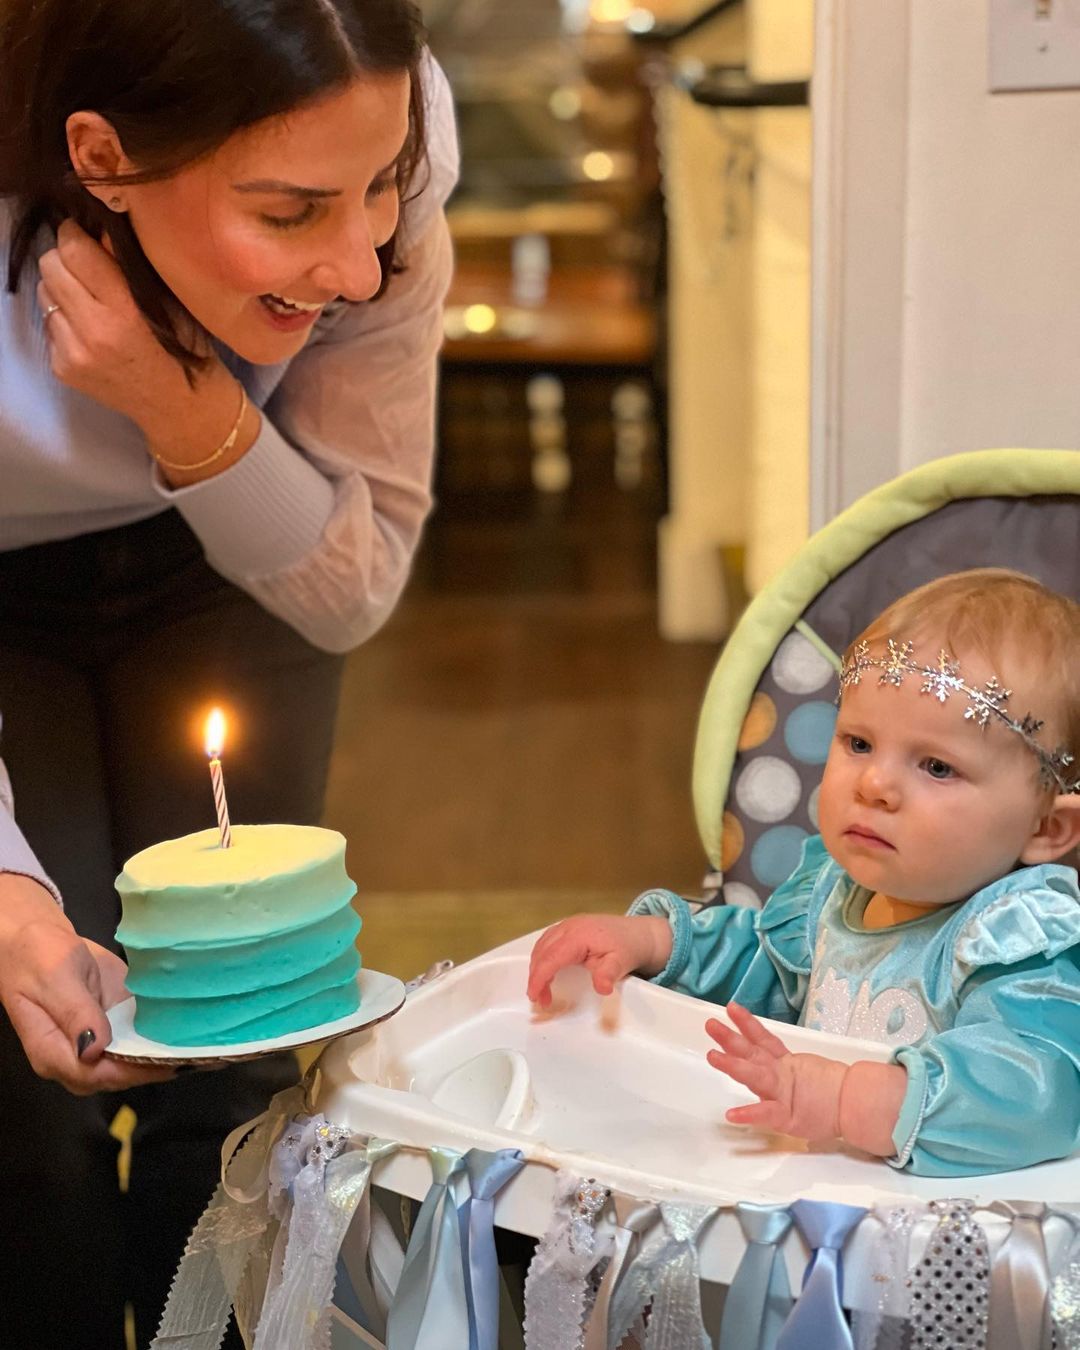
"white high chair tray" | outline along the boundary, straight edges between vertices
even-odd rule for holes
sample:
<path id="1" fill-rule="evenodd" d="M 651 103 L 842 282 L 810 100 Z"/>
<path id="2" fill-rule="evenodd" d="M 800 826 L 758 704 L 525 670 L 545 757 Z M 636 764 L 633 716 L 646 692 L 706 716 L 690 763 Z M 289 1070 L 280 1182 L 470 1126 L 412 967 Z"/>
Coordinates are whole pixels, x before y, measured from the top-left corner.
<path id="1" fill-rule="evenodd" d="M 411 993 L 400 1013 L 379 1027 L 340 1039 L 322 1055 L 316 1106 L 332 1121 L 362 1134 L 384 1136 L 418 1148 L 520 1148 L 529 1163 L 497 1197 L 496 1222 L 515 1231 L 540 1236 L 552 1213 L 554 1170 L 561 1166 L 642 1198 L 663 1198 L 723 1205 L 745 1200 L 786 1204 L 799 1197 L 865 1206 L 962 1196 L 984 1206 L 997 1199 L 1058 1201 L 1080 1197 L 1080 1156 L 1010 1173 L 947 1179 L 916 1177 L 856 1152 L 821 1150 L 725 1123 L 725 1109 L 754 1097 L 706 1063 L 705 1019 L 725 1014 L 715 1005 L 629 978 L 608 998 L 597 997 L 584 970 L 564 971 L 555 979 L 551 1011 L 539 1012 L 524 993 L 533 933 L 462 965 Z M 844 1060 L 889 1060 L 889 1050 L 878 1044 L 771 1022 L 770 1027 L 790 1048 Z M 700 1246 L 703 1278 L 730 1281 L 744 1244 L 735 1216 L 728 1210 L 707 1231 Z M 425 1154 L 401 1151 L 379 1165 L 374 1182 L 419 1200 L 426 1193 L 432 1176 Z M 1005 1235 L 1006 1221 L 984 1216 L 992 1246 Z M 792 1237 L 788 1247 L 793 1273 L 801 1277 L 800 1241 Z M 858 1261 L 858 1234 L 850 1257 Z"/>

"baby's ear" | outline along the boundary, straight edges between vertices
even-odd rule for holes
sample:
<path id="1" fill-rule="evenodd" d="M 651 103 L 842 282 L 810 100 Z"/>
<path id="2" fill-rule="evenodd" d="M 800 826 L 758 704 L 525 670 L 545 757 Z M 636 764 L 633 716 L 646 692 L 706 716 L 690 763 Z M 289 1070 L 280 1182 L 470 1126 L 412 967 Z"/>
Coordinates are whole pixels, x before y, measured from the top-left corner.
<path id="1" fill-rule="evenodd" d="M 1055 796 L 1020 855 L 1020 861 L 1026 864 L 1047 863 L 1062 858 L 1080 844 L 1080 794 L 1073 793 Z"/>

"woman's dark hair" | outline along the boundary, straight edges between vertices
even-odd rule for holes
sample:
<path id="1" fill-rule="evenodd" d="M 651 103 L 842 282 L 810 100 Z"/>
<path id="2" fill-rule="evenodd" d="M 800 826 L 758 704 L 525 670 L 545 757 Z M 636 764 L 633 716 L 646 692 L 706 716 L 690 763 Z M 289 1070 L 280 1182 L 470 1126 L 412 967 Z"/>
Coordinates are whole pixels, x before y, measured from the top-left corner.
<path id="1" fill-rule="evenodd" d="M 85 188 L 71 166 L 66 139 L 66 120 L 77 110 L 95 111 L 112 124 L 128 157 L 141 167 L 135 175 L 94 180 L 109 186 L 160 180 L 222 145 L 234 132 L 339 89 L 362 75 L 407 72 L 411 77 L 409 133 L 398 167 L 398 193 L 416 190 L 417 169 L 424 160 L 424 102 L 418 74 L 425 36 L 418 8 L 407 0 L 127 0 L 0 0 L 0 195 L 14 199 L 6 285 L 15 291 L 39 230 L 71 217 L 98 240 L 106 233 L 136 301 L 163 346 L 192 373 L 206 361 L 191 340 L 191 320 L 146 258 L 126 214 L 114 213 Z M 394 238 L 378 250 L 383 278 L 380 295 L 394 269 Z"/>

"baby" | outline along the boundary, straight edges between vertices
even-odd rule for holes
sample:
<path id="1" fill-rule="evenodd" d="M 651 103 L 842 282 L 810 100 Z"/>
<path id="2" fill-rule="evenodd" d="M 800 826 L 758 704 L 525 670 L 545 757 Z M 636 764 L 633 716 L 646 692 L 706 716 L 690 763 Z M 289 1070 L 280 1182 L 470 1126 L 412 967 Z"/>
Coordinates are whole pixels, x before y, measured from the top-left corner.
<path id="1" fill-rule="evenodd" d="M 710 1064 L 749 1088 L 760 1101 L 727 1111 L 727 1120 L 820 1142 L 838 1139 L 923 1175 L 962 1175 L 1016 1168 L 1068 1154 L 1080 1146 L 1080 892 L 1075 868 L 1062 864 L 1080 840 L 1080 774 L 1072 752 L 1080 749 L 1080 605 L 1017 573 L 984 568 L 946 576 L 899 599 L 863 632 L 844 655 L 838 719 L 820 790 L 819 835 L 806 841 L 798 868 L 759 911 L 719 905 L 696 913 L 668 891 L 647 891 L 624 917 L 577 915 L 544 932 L 531 955 L 528 996 L 546 1007 L 557 970 L 584 964 L 601 995 L 631 971 L 726 1006 L 733 1028 L 709 1019 Z M 891 1063 L 860 1061 L 850 1066 L 814 1054 L 790 1053 L 752 1014 L 879 1041 L 894 1047 Z"/>

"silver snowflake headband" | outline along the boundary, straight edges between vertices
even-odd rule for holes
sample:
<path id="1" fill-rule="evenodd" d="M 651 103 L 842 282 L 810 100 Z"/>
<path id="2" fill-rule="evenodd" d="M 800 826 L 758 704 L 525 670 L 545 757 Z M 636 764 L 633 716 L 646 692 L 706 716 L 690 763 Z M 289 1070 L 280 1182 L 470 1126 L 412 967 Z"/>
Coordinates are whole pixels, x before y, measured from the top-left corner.
<path id="1" fill-rule="evenodd" d="M 1035 738 L 1045 723 L 1027 713 L 1020 719 L 1012 718 L 1004 705 L 1013 691 L 1002 688 L 994 675 L 979 690 L 963 681 L 959 663 L 941 649 L 936 666 L 919 665 L 913 658 L 913 643 L 889 638 L 885 654 L 872 658 L 867 640 L 860 641 L 843 661 L 840 676 L 840 690 L 861 683 L 863 673 L 872 668 L 879 668 L 878 684 L 900 687 L 906 677 L 913 675 L 924 680 L 920 692 L 936 698 L 943 704 L 956 692 L 967 698 L 964 717 L 985 729 L 992 718 L 1020 736 L 1040 760 L 1040 783 L 1063 794 L 1080 793 L 1080 777 L 1070 779 L 1069 772 L 1075 757 L 1063 743 L 1050 751 Z"/>

